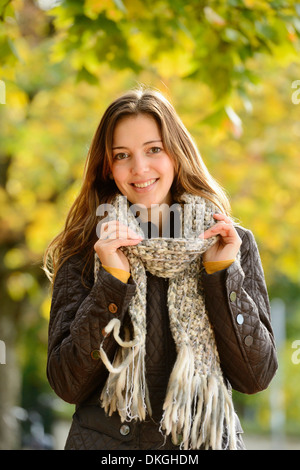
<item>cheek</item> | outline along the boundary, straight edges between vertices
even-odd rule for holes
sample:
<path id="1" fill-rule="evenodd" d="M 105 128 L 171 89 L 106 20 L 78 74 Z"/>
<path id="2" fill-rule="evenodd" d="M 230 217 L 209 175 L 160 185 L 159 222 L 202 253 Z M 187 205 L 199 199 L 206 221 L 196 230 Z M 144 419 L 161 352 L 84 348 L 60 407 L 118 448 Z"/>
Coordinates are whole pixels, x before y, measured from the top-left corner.
<path id="1" fill-rule="evenodd" d="M 116 182 L 120 182 L 120 183 L 124 181 L 126 177 L 126 172 L 121 168 L 117 166 L 113 166 L 111 171 L 113 176 L 113 178 L 115 181 Z"/>
<path id="2" fill-rule="evenodd" d="M 161 163 L 161 173 L 165 175 L 166 175 L 169 180 L 173 180 L 175 175 L 175 167 L 173 161 L 169 158 L 165 158 Z"/>

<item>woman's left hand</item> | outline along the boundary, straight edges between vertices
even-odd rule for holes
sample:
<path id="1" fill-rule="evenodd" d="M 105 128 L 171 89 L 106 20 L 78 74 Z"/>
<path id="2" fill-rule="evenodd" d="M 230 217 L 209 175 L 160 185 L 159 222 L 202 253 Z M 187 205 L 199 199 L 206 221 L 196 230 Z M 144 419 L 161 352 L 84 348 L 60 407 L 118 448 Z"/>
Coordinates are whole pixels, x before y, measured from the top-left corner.
<path id="1" fill-rule="evenodd" d="M 215 225 L 204 232 L 200 237 L 204 239 L 207 239 L 212 237 L 218 235 L 218 241 L 204 253 L 203 258 L 203 262 L 214 261 L 223 261 L 228 260 L 235 259 L 240 247 L 242 242 L 230 218 L 223 214 L 214 214 L 214 218 L 219 221 Z"/>

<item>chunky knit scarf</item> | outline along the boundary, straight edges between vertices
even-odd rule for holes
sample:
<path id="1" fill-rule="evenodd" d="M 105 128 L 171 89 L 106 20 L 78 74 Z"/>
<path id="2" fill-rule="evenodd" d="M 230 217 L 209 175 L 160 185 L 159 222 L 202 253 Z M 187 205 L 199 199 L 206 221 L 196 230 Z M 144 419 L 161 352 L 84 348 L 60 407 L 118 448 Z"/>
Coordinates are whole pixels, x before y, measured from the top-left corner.
<path id="1" fill-rule="evenodd" d="M 146 270 L 157 276 L 169 278 L 168 303 L 170 328 L 176 345 L 177 358 L 170 376 L 161 419 L 161 428 L 164 433 L 172 436 L 172 441 L 176 443 L 180 435 L 183 449 L 220 449 L 224 448 L 224 435 L 227 440 L 225 448 L 236 449 L 235 414 L 231 398 L 223 378 L 213 330 L 206 311 L 201 278 L 202 261 L 201 256 L 217 239 L 216 237 L 206 240 L 199 238 L 200 234 L 215 223 L 212 215 L 219 211 L 211 202 L 201 197 L 184 194 L 180 201 L 183 212 L 182 221 L 185 225 L 184 238 L 160 238 L 144 239 L 139 245 L 122 248 L 130 263 L 131 275 L 136 284 L 136 292 L 129 306 L 129 313 L 133 330 L 133 334 L 126 330 L 122 340 L 120 336 L 121 323 L 117 318 L 111 320 L 105 328 L 105 334 L 113 333 L 115 339 L 120 346 L 112 364 L 100 344 L 100 355 L 109 372 L 108 378 L 101 395 L 102 406 L 110 416 L 114 411 L 118 411 L 122 421 L 136 419 L 145 420 L 146 414 L 152 415 L 145 376 L 146 332 Z M 139 224 L 127 206 L 126 198 L 117 195 L 113 205 L 117 212 L 118 219 L 139 234 L 143 234 Z M 99 258 L 95 256 L 95 277 L 100 266 Z"/>

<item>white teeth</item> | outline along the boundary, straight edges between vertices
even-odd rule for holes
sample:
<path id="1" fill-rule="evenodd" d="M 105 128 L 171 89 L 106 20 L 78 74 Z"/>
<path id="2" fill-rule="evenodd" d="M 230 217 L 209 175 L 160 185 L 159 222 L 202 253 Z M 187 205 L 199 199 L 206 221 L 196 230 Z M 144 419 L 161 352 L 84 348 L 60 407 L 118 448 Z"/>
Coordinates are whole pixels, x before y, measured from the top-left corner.
<path id="1" fill-rule="evenodd" d="M 153 180 L 150 180 L 144 183 L 139 184 L 135 183 L 133 183 L 134 186 L 138 188 L 144 188 L 152 184 L 157 180 L 155 179 L 151 179 Z"/>

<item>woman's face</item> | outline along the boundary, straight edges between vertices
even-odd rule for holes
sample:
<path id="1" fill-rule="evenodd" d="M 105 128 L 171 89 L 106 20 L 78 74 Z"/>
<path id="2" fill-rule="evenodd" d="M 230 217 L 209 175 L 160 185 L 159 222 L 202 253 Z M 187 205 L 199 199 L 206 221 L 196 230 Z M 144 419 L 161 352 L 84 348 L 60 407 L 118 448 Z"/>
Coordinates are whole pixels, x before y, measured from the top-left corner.
<path id="1" fill-rule="evenodd" d="M 122 194 L 127 197 L 132 204 L 142 204 L 149 209 L 152 204 L 159 204 L 166 203 L 170 205 L 172 201 L 170 189 L 174 178 L 174 163 L 164 149 L 159 128 L 155 120 L 151 115 L 140 114 L 139 115 L 122 118 L 116 126 L 114 131 L 112 152 L 113 156 L 113 162 L 111 170 L 115 183 Z"/>

